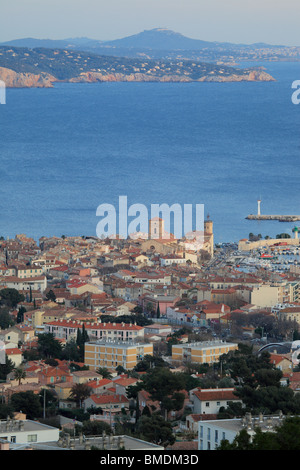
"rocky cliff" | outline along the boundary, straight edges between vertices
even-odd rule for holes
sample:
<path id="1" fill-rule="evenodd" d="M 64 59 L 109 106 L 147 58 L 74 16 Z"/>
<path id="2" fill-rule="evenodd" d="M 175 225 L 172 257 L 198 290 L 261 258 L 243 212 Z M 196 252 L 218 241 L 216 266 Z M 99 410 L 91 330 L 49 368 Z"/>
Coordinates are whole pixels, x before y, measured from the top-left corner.
<path id="1" fill-rule="evenodd" d="M 45 73 L 32 74 L 34 73 L 19 73 L 7 68 L 0 67 L 0 80 L 2 80 L 7 88 L 46 88 L 53 87 L 53 82 L 57 81 L 54 77 L 49 74 Z"/>
<path id="2" fill-rule="evenodd" d="M 184 82 L 226 82 L 249 81 L 275 81 L 272 76 L 263 71 L 257 70 L 249 70 L 242 74 L 221 75 L 217 73 L 203 76 L 199 78 L 194 78 L 184 74 L 172 74 L 160 75 L 140 73 L 131 73 L 127 74 L 117 73 L 85 72 L 73 77 L 63 80 L 59 80 L 49 73 L 41 72 L 37 74 L 26 72 L 16 72 L 8 68 L 0 67 L 0 78 L 5 84 L 7 88 L 46 88 L 53 87 L 53 82 L 85 83 L 108 82 Z"/>
<path id="3" fill-rule="evenodd" d="M 273 77 L 267 73 L 259 70 L 252 70 L 242 75 L 234 74 L 226 76 L 222 76 L 221 74 L 210 75 L 206 75 L 200 78 L 194 79 L 186 75 L 168 75 L 154 76 L 156 75 L 138 73 L 134 74 L 123 74 L 119 73 L 111 74 L 104 74 L 97 72 L 89 72 L 81 73 L 80 75 L 70 79 L 67 81 L 74 83 L 85 83 L 108 82 L 226 82 L 249 81 L 276 81 Z"/>

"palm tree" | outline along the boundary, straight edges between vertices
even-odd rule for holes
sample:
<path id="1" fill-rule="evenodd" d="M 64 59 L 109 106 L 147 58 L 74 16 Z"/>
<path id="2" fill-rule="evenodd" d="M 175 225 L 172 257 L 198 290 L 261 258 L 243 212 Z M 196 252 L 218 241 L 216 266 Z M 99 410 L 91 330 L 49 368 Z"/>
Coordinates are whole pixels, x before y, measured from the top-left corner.
<path id="1" fill-rule="evenodd" d="M 14 377 L 17 381 L 18 380 L 20 386 L 22 378 L 23 379 L 25 379 L 26 375 L 26 374 L 25 370 L 21 367 L 17 367 L 14 371 Z"/>
<path id="2" fill-rule="evenodd" d="M 77 383 L 72 386 L 72 388 L 70 394 L 70 398 L 74 399 L 79 405 L 80 409 L 82 406 L 82 401 L 89 397 L 89 396 L 91 392 L 91 388 L 85 383 Z"/>

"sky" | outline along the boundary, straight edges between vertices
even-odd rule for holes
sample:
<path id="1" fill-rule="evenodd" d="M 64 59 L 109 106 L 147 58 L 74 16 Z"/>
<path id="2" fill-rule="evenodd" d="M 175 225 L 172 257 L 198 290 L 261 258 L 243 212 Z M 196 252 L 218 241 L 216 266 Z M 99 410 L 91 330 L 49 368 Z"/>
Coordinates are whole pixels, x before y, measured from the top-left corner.
<path id="1" fill-rule="evenodd" d="M 21 38 L 30 37 L 44 39 L 62 39 L 74 37 L 86 37 L 102 40 L 111 40 L 136 34 L 146 29 L 167 28 L 192 38 L 204 40 L 250 44 L 257 42 L 300 46 L 299 20 L 300 16 L 300 0 L 170 0 L 5 0 L 1 0 L 2 5 L 0 11 L 0 42 Z"/>

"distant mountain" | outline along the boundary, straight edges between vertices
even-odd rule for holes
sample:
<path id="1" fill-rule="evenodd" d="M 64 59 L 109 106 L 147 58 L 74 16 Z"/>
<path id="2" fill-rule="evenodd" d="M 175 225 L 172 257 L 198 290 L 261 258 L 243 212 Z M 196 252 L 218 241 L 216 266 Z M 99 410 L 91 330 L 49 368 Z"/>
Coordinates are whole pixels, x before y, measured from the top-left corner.
<path id="1" fill-rule="evenodd" d="M 80 48 L 91 43 L 101 44 L 101 41 L 95 41 L 89 38 L 71 38 L 59 40 L 45 39 L 27 38 L 23 38 L 0 43 L 3 45 L 14 47 L 24 47 L 32 49 L 35 48 L 48 48 L 52 49 L 56 48 L 67 49 L 72 48 L 70 49 Z"/>
<path id="2" fill-rule="evenodd" d="M 94 49 L 98 47 L 130 49 L 169 50 L 199 50 L 205 48 L 212 48 L 227 47 L 225 48 L 255 47 L 259 48 L 264 47 L 284 47 L 282 46 L 273 46 L 263 43 L 257 43 L 252 45 L 228 43 L 229 42 L 213 42 L 190 38 L 181 34 L 165 28 L 154 28 L 156 29 L 147 30 L 133 35 L 118 39 L 106 41 L 100 40 L 96 40 L 85 37 L 81 38 L 70 38 L 58 40 L 28 38 L 18 39 L 0 43 L 2 45 L 7 45 L 17 47 L 24 47 L 33 48 L 37 47 L 54 48 L 67 48 Z"/>
<path id="3" fill-rule="evenodd" d="M 165 28 L 155 28 L 122 38 L 109 41 L 91 39 L 86 37 L 80 38 L 68 38 L 60 40 L 26 38 L 13 40 L 0 44 L 12 47 L 24 47 L 32 49 L 38 48 L 59 49 L 81 51 L 103 56 L 108 56 L 134 58 L 143 58 L 157 60 L 169 60 L 184 59 L 205 62 L 235 64 L 241 61 L 256 61 L 283 60 L 300 61 L 300 47 L 294 47 L 270 45 L 264 43 L 246 44 L 237 44 L 225 42 L 211 42 L 187 37 L 181 34 Z"/>
<path id="4" fill-rule="evenodd" d="M 105 46 L 133 48 L 152 49 L 167 50 L 194 50 L 209 47 L 216 47 L 218 43 L 189 38 L 181 34 L 168 29 L 160 28 L 156 28 L 151 30 L 144 30 L 143 32 L 120 39 L 109 41 L 105 41 Z"/>
<path id="5" fill-rule="evenodd" d="M 65 48 L 67 44 L 65 40 L 58 40 L 44 39 L 26 38 L 22 38 L 1 43 L 1 45 L 5 45 L 13 47 L 19 47 L 34 48 L 38 47 L 53 48 Z"/>

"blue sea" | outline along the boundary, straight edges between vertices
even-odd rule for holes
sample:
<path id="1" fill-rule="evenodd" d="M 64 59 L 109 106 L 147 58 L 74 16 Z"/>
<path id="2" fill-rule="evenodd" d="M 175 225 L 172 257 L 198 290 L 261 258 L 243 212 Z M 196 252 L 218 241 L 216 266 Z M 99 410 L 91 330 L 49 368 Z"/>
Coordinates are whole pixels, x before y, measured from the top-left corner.
<path id="1" fill-rule="evenodd" d="M 282 232 L 292 234 L 293 223 L 247 221 L 248 214 L 257 212 L 257 198 L 261 199 L 261 212 L 267 214 L 300 214 L 299 176 L 300 172 L 300 106 L 292 103 L 292 81 L 300 79 L 300 63 L 274 63 L 263 64 L 276 81 L 258 83 L 141 83 L 57 84 L 51 89 L 7 89 L 6 105 L 0 105 L 0 207 L 1 215 L 0 236 L 13 237 L 18 233 L 24 233 L 37 239 L 42 236 L 95 235 L 98 221 L 96 210 L 100 204 L 108 203 L 118 207 L 119 196 L 128 196 L 128 205 L 135 203 L 145 204 L 149 209 L 151 204 L 204 204 L 204 212 L 214 221 L 215 242 L 232 242 L 248 236 L 249 232 L 272 236 Z"/>

